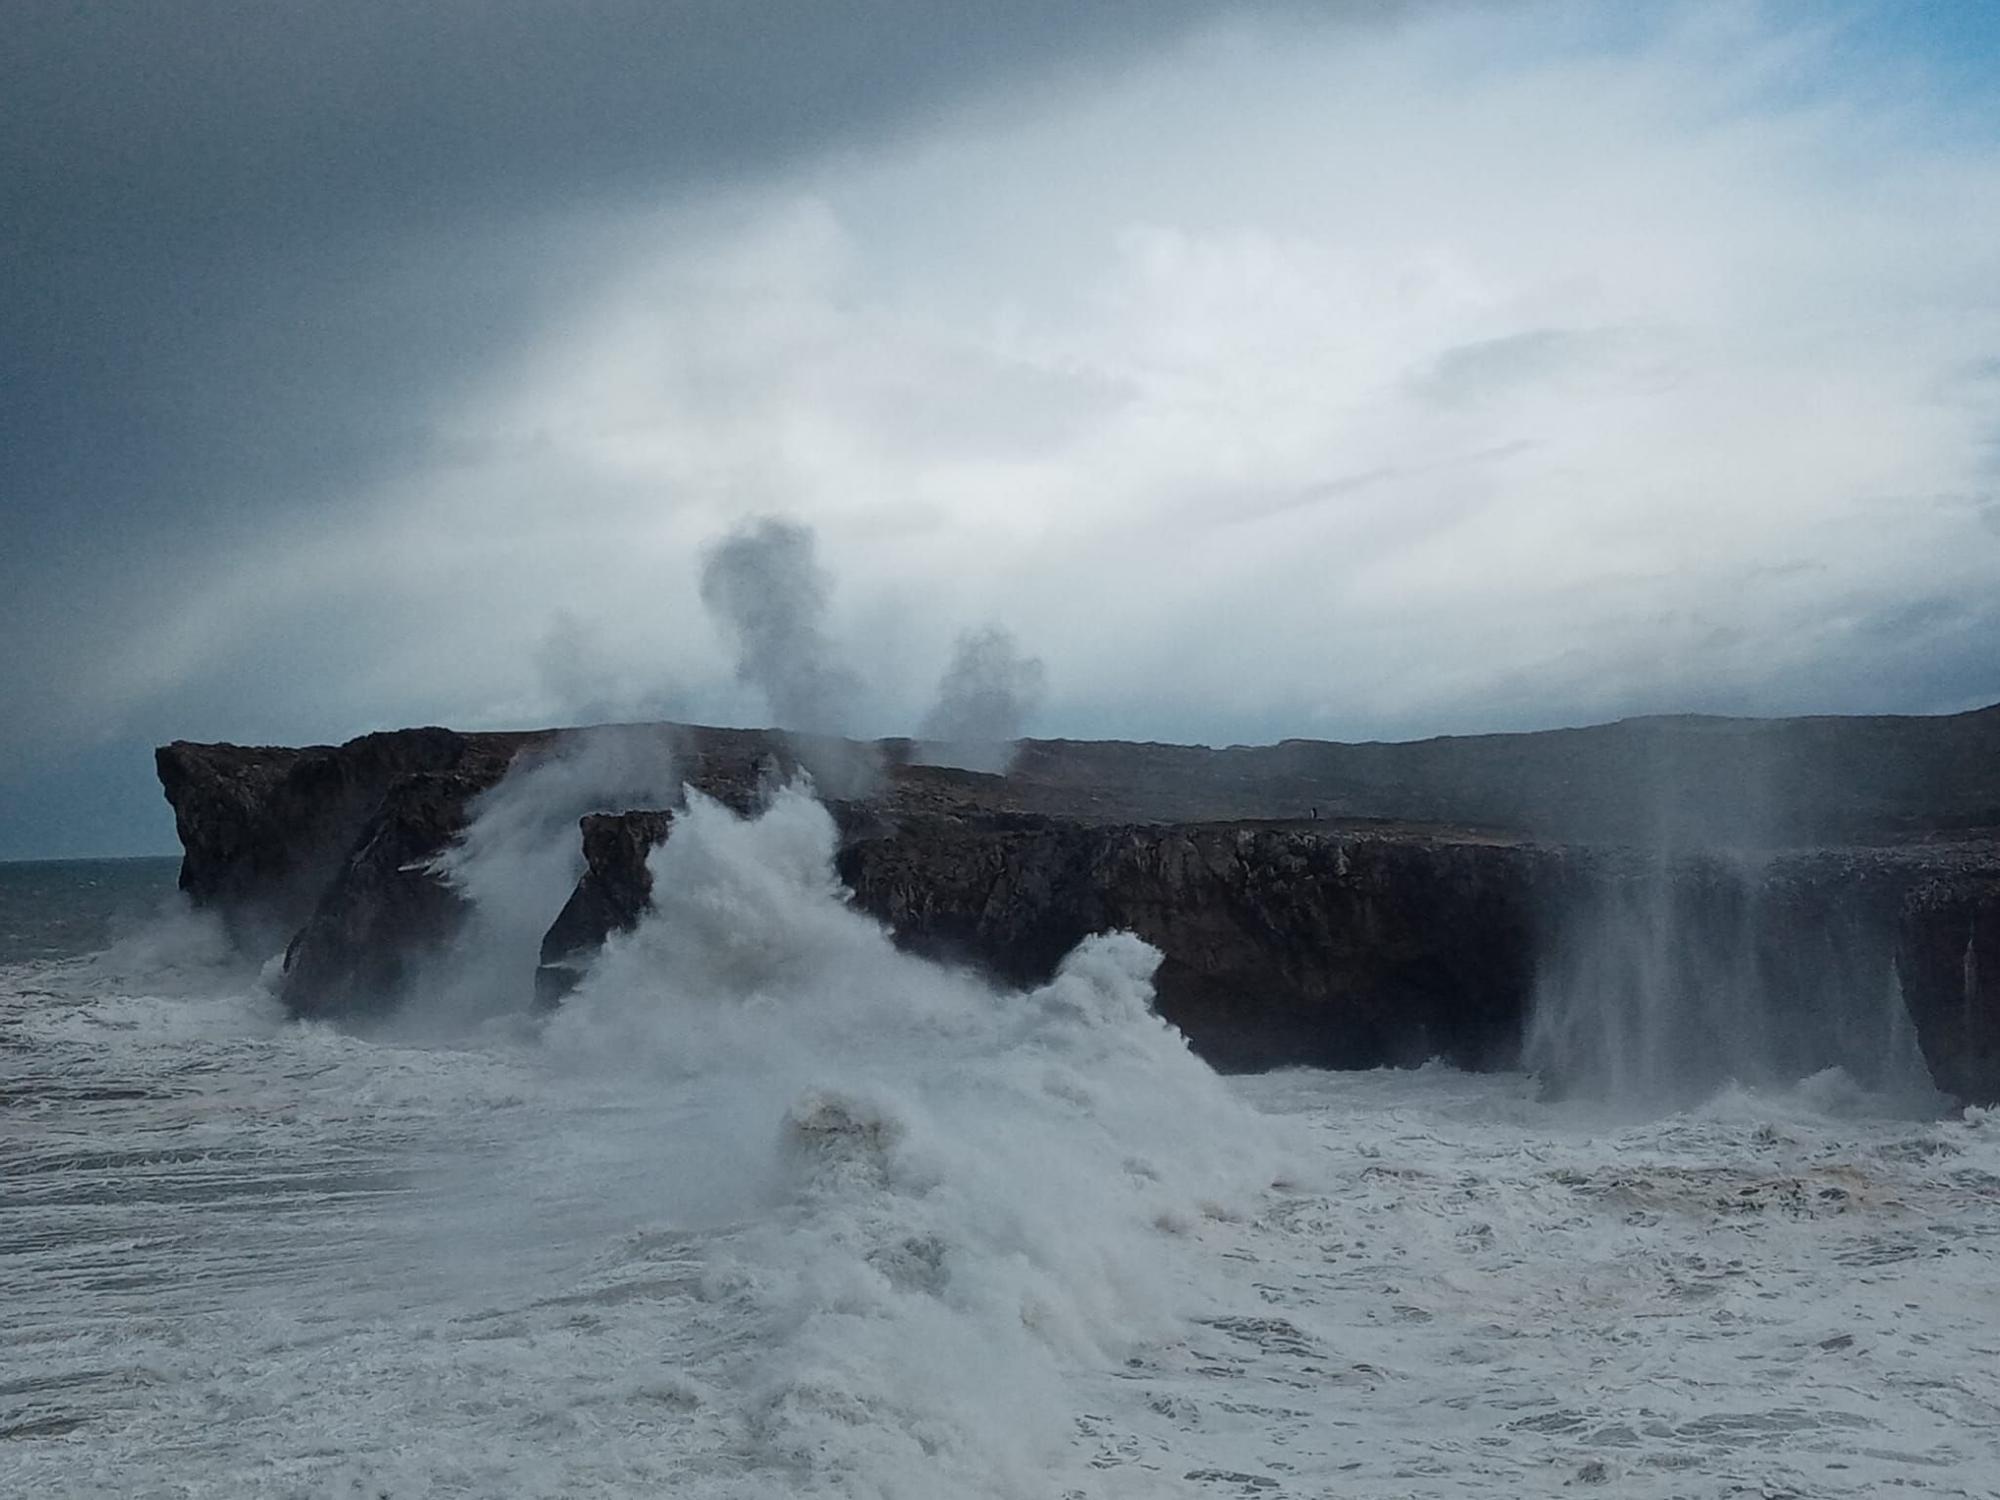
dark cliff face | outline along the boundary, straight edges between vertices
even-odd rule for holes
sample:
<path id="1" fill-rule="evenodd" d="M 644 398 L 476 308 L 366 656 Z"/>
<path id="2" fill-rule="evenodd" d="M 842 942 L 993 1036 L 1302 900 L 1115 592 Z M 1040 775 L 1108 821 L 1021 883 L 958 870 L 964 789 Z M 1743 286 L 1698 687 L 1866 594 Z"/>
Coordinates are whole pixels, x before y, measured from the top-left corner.
<path id="1" fill-rule="evenodd" d="M 1898 935 L 1897 961 L 1907 1005 L 1938 1087 L 1963 1099 L 1986 1103 L 2000 1102 L 2000 872 L 1966 872 L 1925 880 L 1910 893 L 1903 910 Z"/>
<path id="2" fill-rule="evenodd" d="M 1406 1064 L 1436 1055 L 1475 1068 L 1517 1062 L 1529 1010 L 1593 913 L 1660 899 L 1661 862 L 1673 867 L 1666 907 L 1692 913 L 1690 932 L 1728 933 L 1738 967 L 1805 1005 L 1842 966 L 1895 969 L 1938 1083 L 1969 1099 L 2000 1099 L 2000 839 L 1952 831 L 2000 801 L 2000 711 L 1936 720 L 1674 721 L 1402 746 L 1287 745 L 1219 751 L 1174 746 L 1029 742 L 1009 777 L 910 766 L 901 741 L 855 749 L 882 762 L 881 784 L 866 802 L 829 803 L 841 831 L 840 871 L 858 906 L 888 924 L 901 944 L 1024 984 L 1044 978 L 1081 936 L 1116 926 L 1160 947 L 1159 1008 L 1221 1067 Z M 428 867 L 465 828 L 468 804 L 525 748 L 549 745 L 551 734 L 468 735 L 421 729 L 304 750 L 173 744 L 158 756 L 186 849 L 181 885 L 197 901 L 293 937 L 283 997 L 298 1015 L 367 1015 L 392 1004 L 418 967 L 457 933 L 465 908 Z M 579 833 L 585 873 L 542 943 L 538 995 L 556 1002 L 608 934 L 637 922 L 650 896 L 645 854 L 672 831 L 670 811 L 587 816 Z M 686 780 L 743 812 L 797 767 L 786 741 L 768 732 L 668 727 Z M 1770 842 L 1841 829 L 1848 847 L 1769 851 L 1746 864 L 1690 854 L 1732 822 Z M 1566 838 L 1523 834 L 1538 823 Z"/>
<path id="3" fill-rule="evenodd" d="M 928 812 L 886 819 L 867 807 L 834 803 L 842 841 L 836 864 L 857 908 L 885 923 L 900 946 L 1019 986 L 1044 982 L 1084 936 L 1108 929 L 1131 930 L 1162 950 L 1157 1007 L 1211 1064 L 1234 1071 L 1294 1065 L 1345 1067 L 1414 1065 L 1439 1055 L 1466 1067 L 1504 1066 L 1516 1061 L 1539 921 L 1564 864 L 1560 853 L 1522 844 L 1421 834 L 1342 831 L 1329 825 L 1093 825 L 1018 815 L 951 817 Z M 644 811 L 585 819 L 586 871 L 543 946 L 543 998 L 557 1000 L 610 934 L 636 926 L 652 897 L 646 858 L 671 832 L 671 814 Z"/>
<path id="4" fill-rule="evenodd" d="M 559 1003 L 611 934 L 632 929 L 651 903 L 652 885 L 646 862 L 651 850 L 668 837 L 674 814 L 661 809 L 587 816 L 580 822 L 585 868 L 575 888 L 541 942 L 535 990 L 537 1006 L 545 1008 Z"/>
<path id="5" fill-rule="evenodd" d="M 1043 981 L 1083 935 L 1108 928 L 1130 929 L 1162 950 L 1157 1005 L 1208 1061 L 1221 1068 L 1413 1066 L 1435 1056 L 1472 1069 L 1519 1065 L 1530 1012 L 1565 977 L 1598 988 L 1631 983 L 1634 975 L 1588 962 L 1610 925 L 1618 959 L 1648 965 L 1648 983 L 1703 988 L 1717 1009 L 1663 1038 L 1677 1052 L 1650 1062 L 1683 1078 L 1766 1082 L 1840 1065 L 1868 1084 L 1887 1084 L 1882 1025 L 1891 985 L 1901 982 L 1923 1057 L 1939 1087 L 1970 1101 L 2000 1099 L 2000 867 L 2000 851 L 1979 842 L 1791 852 L 1751 860 L 1549 845 L 1412 828 L 1362 830 L 1327 824 L 1090 825 L 1023 816 L 882 818 L 836 804 L 843 839 L 837 865 L 857 907 L 885 923 L 901 946 L 1023 986 Z M 668 814 L 637 813 L 588 819 L 588 869 L 550 942 L 571 980 L 609 933 L 635 926 L 651 898 L 645 858 L 672 827 Z M 1592 1087 L 1587 1057 L 1531 1057 L 1555 1092 Z M 1632 922 L 1650 925 L 1645 952 L 1630 953 Z M 1636 1066 L 1625 1077 L 1635 1086 L 1651 1083 Z M 1789 1075 L 1765 1072 L 1781 1054 Z"/>
<path id="6" fill-rule="evenodd" d="M 244 747 L 176 742 L 156 751 L 156 769 L 173 810 L 184 854 L 178 884 L 197 904 L 224 911 L 237 923 L 260 934 L 290 935 L 305 921 L 395 783 L 412 774 L 456 771 L 483 785 L 498 780 L 516 750 L 537 735 L 463 735 L 437 727 L 367 735 L 337 747 Z"/>
<path id="7" fill-rule="evenodd" d="M 423 962 L 443 951 L 464 926 L 467 904 L 430 866 L 466 827 L 470 803 L 499 777 L 484 765 L 475 770 L 416 772 L 393 782 L 333 873 L 308 918 L 288 946 L 280 996 L 290 1011 L 301 1018 L 378 1017 L 396 1006 Z"/>
<path id="8" fill-rule="evenodd" d="M 1161 949 L 1157 1007 L 1208 1061 L 1230 1070 L 1296 1065 L 1356 1067 L 1419 1063 L 1436 1055 L 1472 1068 L 1513 1062 L 1530 981 L 1536 909 L 1558 858 L 1534 847 L 1403 833 L 1357 833 L 1320 825 L 1068 825 L 1026 820 L 983 823 L 908 818 L 886 833 L 851 841 L 838 864 L 858 906 L 885 922 L 903 945 L 940 957 L 962 959 L 1015 984 L 1046 980 L 1064 953 L 1090 932 L 1122 927 Z"/>

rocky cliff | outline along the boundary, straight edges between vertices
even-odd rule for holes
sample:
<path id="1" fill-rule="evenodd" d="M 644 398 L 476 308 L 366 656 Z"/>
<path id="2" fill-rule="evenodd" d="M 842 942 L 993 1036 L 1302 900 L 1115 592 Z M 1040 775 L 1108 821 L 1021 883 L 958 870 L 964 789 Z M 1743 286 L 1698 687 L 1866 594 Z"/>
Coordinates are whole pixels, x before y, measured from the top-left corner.
<path id="1" fill-rule="evenodd" d="M 906 741 L 875 746 L 883 771 L 870 796 L 831 805 L 841 830 L 840 871 L 856 901 L 909 945 L 1023 984 L 1039 978 L 1087 931 L 1129 927 L 1162 949 L 1159 1008 L 1218 1066 L 1410 1064 L 1436 1054 L 1471 1067 L 1515 1063 L 1538 980 L 1591 900 L 1674 869 L 1673 880 L 1758 923 L 1745 961 L 1803 994 L 1813 988 L 1797 954 L 1864 948 L 1893 963 L 1937 1081 L 1965 1098 L 2000 1099 L 2000 843 L 1978 829 L 2000 803 L 2000 709 L 1950 718 L 1768 721 L 1657 720 L 1533 735 L 1358 746 L 1299 743 L 1214 751 L 1180 746 L 1031 741 L 1006 778 L 911 765 Z M 301 750 L 172 744 L 158 758 L 184 841 L 183 890 L 250 927 L 291 932 L 283 997 L 301 1015 L 369 1014 L 392 1004 L 424 957 L 452 939 L 464 904 L 429 867 L 464 829 L 469 807 L 517 755 L 548 750 L 549 734 L 463 735 L 432 728 Z M 554 1003 L 609 933 L 637 921 L 651 891 L 645 856 L 673 827 L 670 809 L 589 816 L 578 832 L 582 877 L 543 941 L 537 993 Z M 659 726 L 689 784 L 744 809 L 797 763 L 789 742 L 768 732 Z M 1749 860 L 1703 853 L 1726 835 L 1764 851 Z"/>
<path id="2" fill-rule="evenodd" d="M 1904 995 L 1938 1087 L 1963 1099 L 1990 1104 L 2000 1102 L 2000 873 L 1984 865 L 1921 881 L 1910 891 L 1899 917 L 1897 960 Z"/>
<path id="3" fill-rule="evenodd" d="M 1414 1065 L 1436 1055 L 1468 1067 L 1506 1065 L 1517 1057 L 1539 916 L 1563 870 L 1559 852 L 1445 829 L 1338 827 L 1329 821 L 1095 825 L 1047 818 L 927 816 L 847 840 L 837 863 L 858 905 L 884 921 L 911 948 L 967 962 L 1019 985 L 1046 979 L 1064 953 L 1089 932 L 1125 928 L 1148 940 L 1165 955 L 1155 982 L 1160 1010 L 1218 1067 Z"/>
<path id="4" fill-rule="evenodd" d="M 391 789 L 410 775 L 445 772 L 462 777 L 467 794 L 498 781 L 517 751 L 547 736 L 527 734 L 461 735 L 440 727 L 364 735 L 339 747 L 246 747 L 175 742 L 156 751 L 156 770 L 174 814 L 184 854 L 178 884 L 195 902 L 257 929 L 291 933 L 309 916 L 367 824 L 378 816 Z"/>
<path id="5" fill-rule="evenodd" d="M 838 807 L 845 834 L 837 865 L 858 906 L 887 923 L 903 946 L 1025 985 L 1044 979 L 1081 936 L 1110 927 L 1132 930 L 1162 950 L 1157 1005 L 1218 1068 L 1409 1066 L 1435 1056 L 1471 1069 L 1518 1065 L 1531 1009 L 1562 961 L 1599 939 L 1606 911 L 1639 918 L 1677 972 L 1664 980 L 1719 985 L 1762 1012 L 1757 1024 L 1788 1026 L 1800 1073 L 1838 1064 L 1872 1079 L 1884 986 L 1899 980 L 1925 1061 L 1940 1087 L 1967 1100 L 2000 1100 L 2000 847 L 1983 839 L 1762 852 L 1753 857 L 1548 843 L 1415 825 L 1344 825 L 1323 819 L 1289 823 L 1093 824 L 1023 815 L 911 816 L 863 827 Z M 587 870 L 543 954 L 563 968 L 554 995 L 612 932 L 634 926 L 651 898 L 646 856 L 672 833 L 670 814 L 639 812 L 586 820 Z M 1708 1042 L 1723 1047 L 1742 1033 L 1723 1025 Z"/>

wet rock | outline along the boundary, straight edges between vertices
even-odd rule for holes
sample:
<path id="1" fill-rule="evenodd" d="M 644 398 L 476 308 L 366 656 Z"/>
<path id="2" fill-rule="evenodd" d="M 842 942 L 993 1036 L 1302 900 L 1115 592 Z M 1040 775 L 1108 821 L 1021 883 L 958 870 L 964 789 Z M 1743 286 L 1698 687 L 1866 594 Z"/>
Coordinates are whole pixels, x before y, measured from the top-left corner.
<path id="1" fill-rule="evenodd" d="M 668 836 L 673 820 L 672 811 L 656 810 L 610 815 L 590 814 L 581 821 L 581 836 L 586 865 L 578 884 L 541 943 L 535 988 L 536 1008 L 547 1009 L 561 1003 L 611 933 L 632 929 L 651 902 L 652 882 L 646 858 Z"/>
<path id="2" fill-rule="evenodd" d="M 1416 1064 L 1438 1055 L 1470 1068 L 1514 1062 L 1531 985 L 1537 906 L 1560 865 L 1560 855 L 1536 846 L 1411 832 L 1362 834 L 1309 825 L 1076 825 L 1037 820 L 904 819 L 888 834 L 852 840 L 838 865 L 859 906 L 888 924 L 901 945 L 935 956 L 969 962 L 1012 984 L 1040 983 L 1083 935 L 1111 927 L 1134 931 L 1164 954 L 1155 982 L 1159 1009 L 1213 1065 L 1235 1071 L 1290 1065 L 1361 1067 Z"/>
<path id="3" fill-rule="evenodd" d="M 1899 917 L 1897 961 L 1905 1001 L 1937 1087 L 1970 1102 L 2000 1103 L 2000 871 L 1961 871 L 1923 881 L 1909 893 Z"/>
<path id="4" fill-rule="evenodd" d="M 516 749 L 534 735 L 463 735 L 441 728 L 422 728 L 366 735 L 338 747 L 246 747 L 175 742 L 156 751 L 156 769 L 174 813 L 184 854 L 178 884 L 198 905 L 222 910 L 241 931 L 288 936 L 306 919 L 392 786 L 412 773 L 464 770 L 497 778 Z"/>
<path id="5" fill-rule="evenodd" d="M 489 767 L 474 771 L 422 772 L 404 777 L 389 788 L 286 953 L 279 998 L 300 1018 L 381 1016 L 398 1006 L 424 962 L 441 952 L 461 930 L 468 906 L 431 866 L 466 826 L 468 803 L 498 777 Z"/>
<path id="6" fill-rule="evenodd" d="M 857 907 L 887 924 L 899 945 L 1021 986 L 1043 982 L 1083 936 L 1113 927 L 1131 930 L 1162 950 L 1157 1006 L 1215 1066 L 1241 1070 L 1293 1064 L 1357 1067 L 1419 1063 L 1438 1055 L 1472 1068 L 1513 1061 L 1531 982 L 1536 910 L 1563 861 L 1559 853 L 1528 844 L 1404 832 L 1355 835 L 1322 825 L 1096 825 L 1024 815 L 887 814 L 865 805 L 832 804 L 843 839 L 836 863 Z M 668 828 L 662 814 L 642 812 L 585 820 L 586 874 L 544 946 L 544 963 L 575 972 L 610 933 L 633 926 L 651 895 L 645 856 Z"/>
<path id="7" fill-rule="evenodd" d="M 2000 840 L 1979 829 L 2000 821 L 2000 708 L 1940 719 L 1650 720 L 1573 731 L 1379 745 L 1286 744 L 1232 748 L 1028 741 L 1007 777 L 910 765 L 907 741 L 853 747 L 883 767 L 867 801 L 828 804 L 841 829 L 840 872 L 861 908 L 888 924 L 901 944 L 1025 985 L 1047 977 L 1078 938 L 1106 927 L 1130 928 L 1162 950 L 1158 1008 L 1220 1067 L 1413 1063 L 1435 1055 L 1475 1068 L 1517 1061 L 1523 1020 L 1562 917 L 1591 896 L 1660 878 L 1662 810 L 1695 823 L 1691 835 L 1804 845 L 1737 862 L 1679 858 L 1668 877 L 1713 927 L 1746 931 L 1746 960 L 1787 991 L 1813 992 L 1812 975 L 1859 952 L 1899 975 L 1924 1053 L 1940 1085 L 1968 1100 L 2000 1100 Z M 469 801 L 553 732 L 481 735 L 422 728 L 304 749 L 171 744 L 157 754 L 183 842 L 182 888 L 244 932 L 292 936 L 283 997 L 299 1015 L 371 1014 L 392 1003 L 415 969 L 457 930 L 463 907 L 427 867 L 464 827 Z M 671 827 L 670 809 L 587 818 L 579 832 L 587 872 L 543 942 L 538 992 L 555 1001 L 609 934 L 633 924 L 651 898 L 645 855 Z M 799 766 L 792 742 L 774 732 L 666 726 L 687 782 L 745 813 Z"/>

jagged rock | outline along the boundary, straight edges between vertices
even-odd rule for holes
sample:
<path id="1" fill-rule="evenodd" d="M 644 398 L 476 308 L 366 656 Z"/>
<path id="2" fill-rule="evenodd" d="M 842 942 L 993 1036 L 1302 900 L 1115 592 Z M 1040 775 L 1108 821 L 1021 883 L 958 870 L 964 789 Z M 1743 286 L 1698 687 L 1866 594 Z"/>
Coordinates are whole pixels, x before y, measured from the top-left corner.
<path id="1" fill-rule="evenodd" d="M 1112 926 L 1133 930 L 1163 951 L 1157 1005 L 1218 1068 L 1409 1065 L 1437 1055 L 1469 1068 L 1513 1065 L 1537 979 L 1574 918 L 1592 902 L 1647 901 L 1656 882 L 1672 883 L 1678 919 L 1692 940 L 1732 946 L 1709 959 L 1743 968 L 1746 982 L 1799 1006 L 1826 1005 L 1828 1064 L 1836 1060 L 1843 1007 L 1875 1014 L 1881 987 L 1900 970 L 1922 1048 L 1940 1086 L 1970 1101 L 2000 1097 L 2000 953 L 1966 967 L 1955 955 L 2000 944 L 2000 872 L 2000 848 L 1983 841 L 1780 852 L 1753 859 L 1557 846 L 1442 830 L 1301 824 L 1100 825 L 1015 814 L 955 816 L 924 812 L 888 819 L 836 804 L 843 840 L 837 863 L 858 907 L 886 923 L 900 945 L 1023 985 L 1042 982 L 1083 935 Z M 610 932 L 633 926 L 651 896 L 644 860 L 665 827 L 658 813 L 593 817 L 585 884 L 594 895 L 566 913 L 560 950 L 573 974 Z M 1964 974 L 1989 975 L 1961 1002 Z"/>
<path id="2" fill-rule="evenodd" d="M 564 998 L 611 933 L 632 928 L 651 901 L 651 879 L 646 860 L 652 849 L 667 838 L 674 817 L 670 810 L 643 810 L 614 815 L 594 814 L 582 818 L 581 833 L 586 866 L 576 888 L 542 940 L 534 994 L 538 1008 L 551 1008 Z"/>
<path id="3" fill-rule="evenodd" d="M 1156 979 L 1159 1008 L 1214 1065 L 1235 1070 L 1297 1064 L 1355 1067 L 1418 1063 L 1437 1055 L 1475 1068 L 1513 1062 L 1530 987 L 1537 925 L 1564 863 L 1561 853 L 1530 844 L 1408 830 L 1368 832 L 1309 825 L 1094 825 L 1021 815 L 867 817 L 864 809 L 834 808 L 844 836 L 837 864 L 857 906 L 887 924 L 900 945 L 1023 985 L 1042 982 L 1084 935 L 1109 928 L 1129 929 L 1160 948 L 1165 958 Z M 587 870 L 549 943 L 573 969 L 610 934 L 634 925 L 651 897 L 645 858 L 667 826 L 656 812 L 587 819 Z"/>

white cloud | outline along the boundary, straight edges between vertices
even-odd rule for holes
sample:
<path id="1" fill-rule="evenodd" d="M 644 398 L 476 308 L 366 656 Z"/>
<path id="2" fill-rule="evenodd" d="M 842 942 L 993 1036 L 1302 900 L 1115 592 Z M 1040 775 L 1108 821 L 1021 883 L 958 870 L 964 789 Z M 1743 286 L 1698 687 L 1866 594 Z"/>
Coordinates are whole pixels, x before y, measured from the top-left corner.
<path id="1" fill-rule="evenodd" d="M 1993 439 L 2000 430 L 1999 143 L 1966 144 L 1839 75 L 1827 37 L 1736 8 L 1692 7 L 1641 43 L 1612 46 L 1576 33 L 1569 9 L 1456 12 L 1369 32 L 1240 24 L 1130 73 L 1038 98 L 1025 119 L 993 100 L 923 134 L 719 201 L 653 205 L 618 224 L 627 268 L 436 418 L 445 461 L 385 484 L 365 514 L 266 541 L 226 563 L 237 585 L 147 639 L 120 681 L 177 681 L 212 670 L 217 646 L 283 614 L 355 649 L 319 657 L 321 699 L 357 718 L 547 719 L 565 708 L 535 664 L 552 627 L 589 636 L 597 680 L 649 684 L 647 708 L 759 719 L 694 596 L 700 546 L 746 515 L 781 512 L 813 524 L 838 583 L 832 621 L 873 676 L 865 715 L 883 732 L 912 729 L 958 629 L 998 618 L 1049 665 L 1044 731 L 1260 737 L 1554 722 L 1643 707 L 1934 708 L 2000 689 L 2000 660 L 1978 681 L 1896 672 L 1932 633 L 1959 649 L 2000 587 Z"/>

